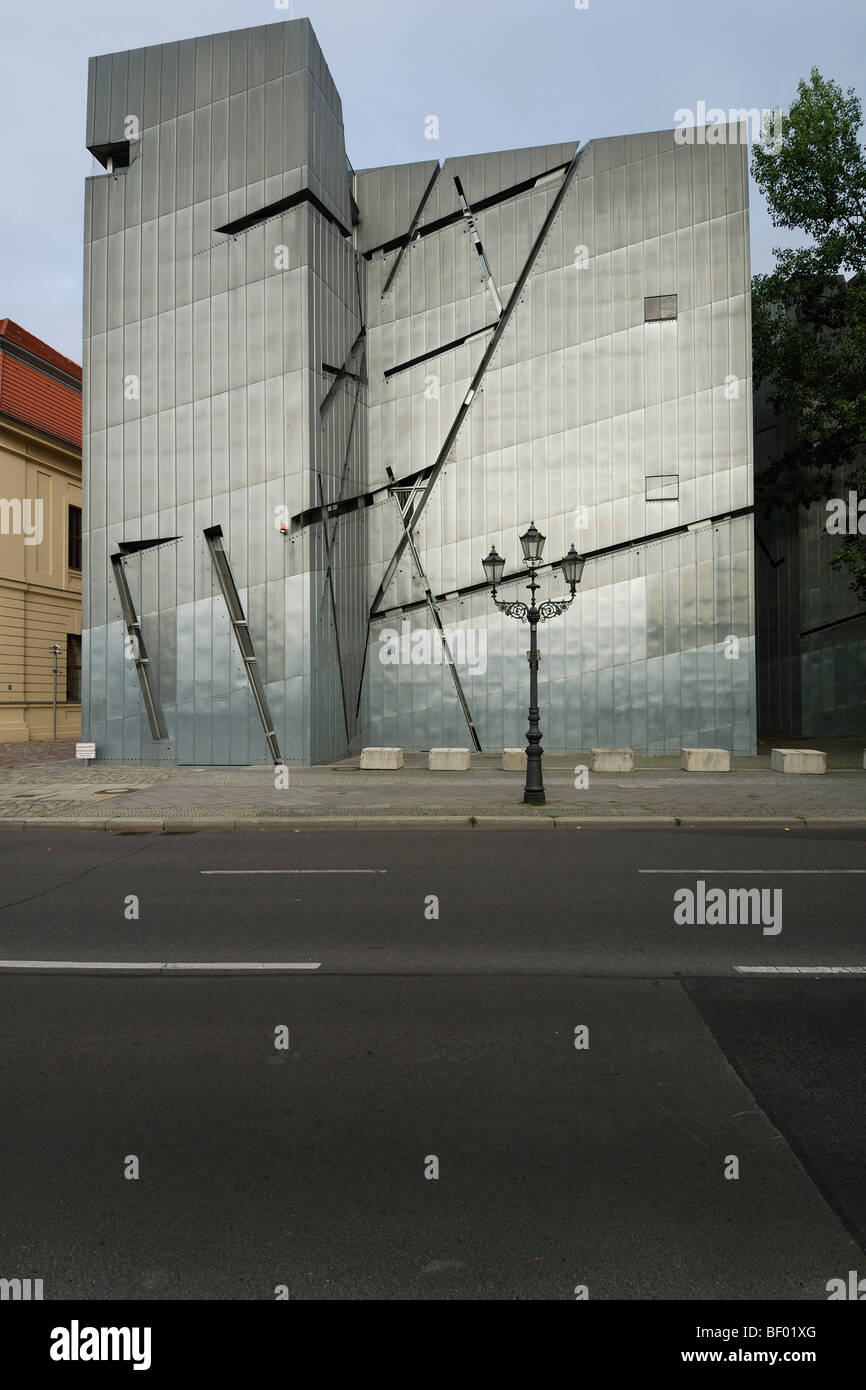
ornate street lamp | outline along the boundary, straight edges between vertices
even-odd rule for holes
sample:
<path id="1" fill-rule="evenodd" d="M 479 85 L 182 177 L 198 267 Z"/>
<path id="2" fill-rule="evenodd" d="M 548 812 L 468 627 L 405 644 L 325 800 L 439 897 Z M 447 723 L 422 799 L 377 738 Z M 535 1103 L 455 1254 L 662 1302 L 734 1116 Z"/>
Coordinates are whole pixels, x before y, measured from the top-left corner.
<path id="1" fill-rule="evenodd" d="M 482 563 L 486 578 L 492 587 L 492 596 L 497 607 L 508 616 L 530 624 L 530 649 L 527 653 L 530 667 L 530 693 L 526 780 L 523 801 L 538 805 L 546 803 L 542 774 L 542 756 L 537 687 L 539 657 L 537 647 L 537 624 L 564 612 L 570 607 L 582 575 L 585 562 L 572 545 L 559 565 L 570 588 L 570 598 L 547 600 L 536 605 L 535 596 L 539 587 L 536 581 L 536 567 L 541 561 L 545 539 L 532 522 L 520 540 L 525 562 L 529 570 L 531 599 L 529 607 L 523 602 L 506 603 L 496 599 L 496 591 L 504 573 L 505 561 L 494 548 Z"/>

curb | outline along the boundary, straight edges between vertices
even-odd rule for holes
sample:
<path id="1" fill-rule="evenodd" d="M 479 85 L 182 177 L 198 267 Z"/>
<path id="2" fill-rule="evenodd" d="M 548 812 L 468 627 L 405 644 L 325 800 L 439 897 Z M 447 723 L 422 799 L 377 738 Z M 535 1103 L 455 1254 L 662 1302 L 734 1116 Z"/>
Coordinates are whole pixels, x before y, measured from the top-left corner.
<path id="1" fill-rule="evenodd" d="M 806 823 L 802 814 L 793 814 L 787 817 L 769 816 L 760 817 L 714 816 L 710 817 L 694 816 L 685 816 L 677 818 L 680 825 L 686 828 L 717 827 L 722 828 L 748 828 L 756 823 L 768 828 L 797 829 L 805 828 Z"/>
<path id="2" fill-rule="evenodd" d="M 676 828 L 679 822 L 677 817 L 669 815 L 621 816 L 588 815 L 583 816 L 559 816 L 555 821 L 556 828 L 574 829 L 618 827 L 630 829 L 639 828 Z"/>
<path id="3" fill-rule="evenodd" d="M 804 821 L 806 828 L 826 828 L 843 829 L 847 827 L 858 828 L 866 824 L 866 820 L 862 817 L 811 817 L 807 816 Z"/>
<path id="4" fill-rule="evenodd" d="M 23 817 L 0 820 L 0 829 L 100 830 L 112 833 L 138 833 L 189 834 L 201 831 L 220 831 L 328 829 L 434 829 L 438 828 L 605 829 L 711 828 L 746 829 L 758 827 L 784 829 L 866 829 L 866 816 L 720 816 L 664 815 L 622 816 L 484 815 L 461 815 L 388 817 L 366 816 L 265 817 L 236 819 L 228 817 L 127 818 Z"/>

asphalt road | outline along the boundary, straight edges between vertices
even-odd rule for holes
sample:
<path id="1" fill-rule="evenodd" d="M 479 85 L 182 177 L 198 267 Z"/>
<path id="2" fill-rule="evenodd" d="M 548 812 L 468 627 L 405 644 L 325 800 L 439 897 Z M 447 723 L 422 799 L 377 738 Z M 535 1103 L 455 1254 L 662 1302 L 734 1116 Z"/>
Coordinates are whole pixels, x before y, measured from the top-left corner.
<path id="1" fill-rule="evenodd" d="M 273 1299 L 279 1285 L 294 1299 L 571 1299 L 585 1285 L 591 1299 L 826 1299 L 826 1281 L 866 1267 L 866 983 L 864 831 L 382 831 L 112 836 L 72 831 L 0 832 L 0 1277 L 43 1278 L 46 1297 Z M 675 922 L 676 893 L 714 890 L 764 889 L 765 918 L 737 925 Z M 288 1030 L 288 1049 L 274 1047 L 279 1028 Z"/>

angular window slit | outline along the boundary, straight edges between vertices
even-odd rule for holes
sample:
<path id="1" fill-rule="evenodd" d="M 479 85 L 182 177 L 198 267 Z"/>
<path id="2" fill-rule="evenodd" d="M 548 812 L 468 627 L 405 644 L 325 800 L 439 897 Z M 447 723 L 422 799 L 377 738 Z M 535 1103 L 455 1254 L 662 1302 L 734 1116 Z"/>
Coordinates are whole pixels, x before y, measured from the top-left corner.
<path id="1" fill-rule="evenodd" d="M 486 288 L 491 297 L 498 316 L 502 316 L 503 306 L 491 271 L 485 255 L 472 210 L 465 196 L 460 178 L 455 175 L 454 182 L 461 204 L 463 213 L 469 232 L 482 266 Z"/>
<path id="2" fill-rule="evenodd" d="M 335 370 L 334 379 L 320 405 L 320 422 L 323 422 L 332 405 L 342 381 L 348 377 L 355 377 L 349 369 L 349 364 L 360 350 L 362 354 L 359 366 L 358 380 L 364 383 L 364 362 L 363 351 L 366 334 L 366 329 L 362 325 L 351 347 L 342 367 Z"/>
<path id="3" fill-rule="evenodd" d="M 430 195 L 438 179 L 441 169 L 438 163 L 419 202 L 414 216 L 402 245 L 387 278 L 381 294 L 382 300 L 386 298 L 398 274 L 406 252 L 412 242 L 418 234 L 418 225 Z"/>
<path id="4" fill-rule="evenodd" d="M 475 205 L 475 212 L 480 213 L 499 204 L 515 198 L 558 177 L 563 177 L 570 167 L 570 162 L 509 187 L 478 201 Z M 457 210 L 433 221 L 419 226 L 413 234 L 417 237 L 424 237 L 460 222 L 464 214 L 461 210 Z M 364 252 L 365 259 L 371 260 L 379 253 L 385 253 L 403 247 L 409 239 L 408 232 L 390 240 L 382 245 Z"/>
<path id="5" fill-rule="evenodd" d="M 240 654 L 244 664 L 251 692 L 263 727 L 268 748 L 275 765 L 282 762 L 279 746 L 261 678 L 247 623 L 234 578 L 224 546 L 222 528 L 217 525 L 205 529 L 204 533 L 213 565 L 228 612 Z"/>
<path id="6" fill-rule="evenodd" d="M 123 564 L 124 556 L 120 551 L 110 557 L 116 585 L 131 647 L 151 736 L 156 741 L 167 740 L 169 736 L 162 709 L 151 683 L 150 663 L 139 619 L 136 613 Z"/>
<path id="7" fill-rule="evenodd" d="M 481 328 L 406 361 L 385 370 L 383 374 L 386 380 L 399 373 L 406 371 L 419 364 L 457 348 L 471 340 L 494 330 L 497 324 L 489 324 Z"/>
<path id="8" fill-rule="evenodd" d="M 215 229 L 216 232 L 228 235 L 235 235 L 256 225 L 304 203 L 309 203 L 327 220 L 338 229 L 343 237 L 347 238 L 351 236 L 351 231 L 308 189 L 303 189 L 295 193 Z"/>

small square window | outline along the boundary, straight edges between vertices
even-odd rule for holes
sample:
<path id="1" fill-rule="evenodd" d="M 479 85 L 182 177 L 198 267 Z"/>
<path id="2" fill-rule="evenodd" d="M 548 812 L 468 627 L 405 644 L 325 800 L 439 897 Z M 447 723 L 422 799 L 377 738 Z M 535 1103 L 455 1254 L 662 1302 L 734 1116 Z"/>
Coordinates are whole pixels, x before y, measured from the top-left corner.
<path id="1" fill-rule="evenodd" d="M 645 496 L 647 502 L 660 502 L 678 500 L 678 483 L 679 479 L 677 474 L 670 475 L 648 475 L 645 480 Z"/>
<path id="2" fill-rule="evenodd" d="M 645 322 L 675 320 L 677 316 L 677 294 L 645 297 Z"/>
<path id="3" fill-rule="evenodd" d="M 82 511 L 80 507 L 70 505 L 68 509 L 68 569 L 80 571 L 82 567 Z"/>

